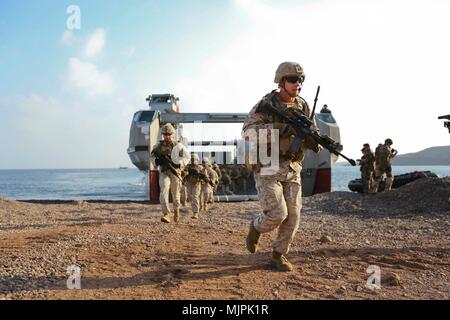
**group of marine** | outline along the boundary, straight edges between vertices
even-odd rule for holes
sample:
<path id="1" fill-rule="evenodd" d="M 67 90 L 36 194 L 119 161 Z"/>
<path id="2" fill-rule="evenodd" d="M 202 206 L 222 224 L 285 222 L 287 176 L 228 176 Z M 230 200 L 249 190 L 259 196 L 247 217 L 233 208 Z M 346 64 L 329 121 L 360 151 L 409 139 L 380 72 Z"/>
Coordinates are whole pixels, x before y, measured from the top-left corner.
<path id="1" fill-rule="evenodd" d="M 364 154 L 359 161 L 363 188 L 363 193 L 373 194 L 377 193 L 381 182 L 384 178 L 384 174 L 386 174 L 386 179 L 384 189 L 384 191 L 390 191 L 394 181 L 394 177 L 392 171 L 392 166 L 393 158 L 397 155 L 398 151 L 391 147 L 393 143 L 392 139 L 387 138 L 384 144 L 379 144 L 373 153 L 369 144 L 365 143 L 360 151 Z"/>
<path id="2" fill-rule="evenodd" d="M 180 206 L 186 206 L 187 201 L 191 203 L 192 213 L 192 219 L 198 219 L 199 212 L 208 210 L 208 203 L 214 203 L 214 194 L 219 193 L 226 195 L 231 195 L 239 193 L 245 193 L 250 188 L 254 188 L 255 181 L 252 172 L 244 165 L 220 165 L 216 163 L 211 164 L 209 157 L 203 157 L 201 164 L 199 157 L 196 153 L 192 153 L 189 162 L 185 164 L 182 160 L 176 165 L 171 158 L 172 151 L 176 145 L 184 152 L 188 152 L 183 145 L 176 141 L 172 137 L 175 132 L 175 128 L 169 123 L 162 126 L 162 136 L 165 138 L 155 146 L 152 151 L 152 156 L 155 166 L 159 166 L 159 173 L 160 201 L 163 211 L 162 222 L 170 223 L 171 219 L 172 213 L 169 207 L 169 192 L 172 192 L 172 200 L 174 209 L 173 214 L 174 221 L 178 222 L 180 218 Z"/>

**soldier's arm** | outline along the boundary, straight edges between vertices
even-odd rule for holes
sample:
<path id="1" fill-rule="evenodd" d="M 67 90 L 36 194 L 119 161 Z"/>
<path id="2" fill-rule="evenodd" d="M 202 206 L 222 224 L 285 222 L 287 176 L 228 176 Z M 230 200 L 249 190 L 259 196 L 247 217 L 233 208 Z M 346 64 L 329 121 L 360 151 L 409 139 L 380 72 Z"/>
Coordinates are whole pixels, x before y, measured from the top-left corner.
<path id="1" fill-rule="evenodd" d="M 254 106 L 247 117 L 246 121 L 244 123 L 242 130 L 242 136 L 244 139 L 247 133 L 248 135 L 249 131 L 254 130 L 258 133 L 260 129 L 266 129 L 270 131 L 270 130 L 274 128 L 273 126 L 273 122 L 271 122 L 269 116 L 266 114 L 261 113 L 257 113 L 256 110 L 258 107 L 260 103 L 258 103 L 258 104 Z"/>
<path id="2" fill-rule="evenodd" d="M 159 156 L 160 152 L 160 145 L 159 143 L 155 145 L 151 152 L 150 156 L 150 160 L 152 164 L 156 167 L 159 165 L 156 162 L 156 157 Z"/>

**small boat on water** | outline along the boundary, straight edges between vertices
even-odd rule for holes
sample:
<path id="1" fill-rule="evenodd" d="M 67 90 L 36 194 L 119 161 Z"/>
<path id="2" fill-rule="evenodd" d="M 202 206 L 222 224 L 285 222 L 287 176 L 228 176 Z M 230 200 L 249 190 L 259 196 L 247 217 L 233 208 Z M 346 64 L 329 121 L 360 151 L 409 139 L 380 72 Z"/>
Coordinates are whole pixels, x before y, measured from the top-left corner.
<path id="1" fill-rule="evenodd" d="M 415 171 L 408 173 L 394 176 L 394 180 L 392 188 L 398 188 L 413 181 L 423 178 L 430 177 L 438 177 L 436 174 L 430 171 Z M 362 192 L 363 190 L 362 183 L 362 179 L 354 179 L 349 182 L 348 186 L 351 191 L 358 192 Z M 382 181 L 379 186 L 378 192 L 383 191 L 385 186 L 385 181 Z"/>
<path id="2" fill-rule="evenodd" d="M 124 169 L 128 169 L 128 167 L 121 167 L 123 166 L 119 167 L 119 169 L 123 170 Z"/>

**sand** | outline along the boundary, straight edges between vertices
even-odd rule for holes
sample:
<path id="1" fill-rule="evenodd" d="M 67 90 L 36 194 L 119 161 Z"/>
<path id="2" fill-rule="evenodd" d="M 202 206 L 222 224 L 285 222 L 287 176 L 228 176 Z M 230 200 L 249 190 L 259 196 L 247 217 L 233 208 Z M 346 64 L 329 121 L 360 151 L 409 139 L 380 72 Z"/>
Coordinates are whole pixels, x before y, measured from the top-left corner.
<path id="1" fill-rule="evenodd" d="M 420 180 L 393 191 L 372 196 L 346 192 L 327 193 L 305 198 L 301 224 L 288 257 L 295 266 L 295 271 L 288 273 L 281 273 L 271 269 L 268 263 L 271 252 L 270 244 L 276 233 L 265 234 L 262 239 L 262 250 L 256 254 L 248 254 L 244 243 L 250 219 L 261 211 L 257 202 L 216 203 L 197 220 L 191 220 L 189 208 L 183 208 L 182 219 L 179 223 L 160 223 L 160 206 L 143 202 L 20 202 L 0 198 L 0 299 L 347 299 L 450 299 L 450 251 L 450 178 L 434 178 Z M 67 290 L 67 269 L 72 264 L 81 268 L 81 290 Z M 369 265 L 379 266 L 381 274 L 381 289 L 366 288 Z"/>

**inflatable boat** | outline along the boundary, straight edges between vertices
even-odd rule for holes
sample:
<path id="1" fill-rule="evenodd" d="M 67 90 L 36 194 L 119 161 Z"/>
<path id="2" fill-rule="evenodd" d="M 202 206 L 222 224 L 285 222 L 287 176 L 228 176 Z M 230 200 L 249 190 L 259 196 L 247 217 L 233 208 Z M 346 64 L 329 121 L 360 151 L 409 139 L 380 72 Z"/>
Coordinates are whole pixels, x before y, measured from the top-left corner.
<path id="1" fill-rule="evenodd" d="M 423 178 L 428 177 L 438 177 L 436 174 L 430 171 L 415 171 L 408 173 L 394 176 L 394 180 L 392 188 L 398 188 L 413 181 Z M 348 186 L 351 191 L 358 192 L 362 192 L 363 190 L 362 183 L 362 179 L 354 179 L 349 182 Z M 379 184 L 378 192 L 383 191 L 385 186 L 385 182 L 384 180 Z"/>

